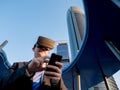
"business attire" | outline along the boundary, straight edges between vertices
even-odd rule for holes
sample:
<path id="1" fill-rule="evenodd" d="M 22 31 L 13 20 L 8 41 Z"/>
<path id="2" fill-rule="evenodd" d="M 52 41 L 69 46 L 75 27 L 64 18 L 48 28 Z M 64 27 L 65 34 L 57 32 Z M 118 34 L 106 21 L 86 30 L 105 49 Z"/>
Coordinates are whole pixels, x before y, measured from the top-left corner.
<path id="1" fill-rule="evenodd" d="M 30 76 L 27 75 L 26 70 L 26 69 L 28 65 L 26 62 L 21 62 L 19 63 L 14 63 L 10 69 L 6 70 L 6 72 L 1 75 L 0 78 L 1 78 L 0 81 L 0 90 L 35 90 L 35 88 L 33 88 L 35 84 L 33 80 L 33 76 L 32 75 Z M 48 78 L 44 75 L 43 74 L 41 81 L 42 79 L 42 83 L 39 84 L 41 85 L 37 84 L 36 84 L 39 90 L 67 90 L 67 89 L 62 79 L 61 77 L 61 79 L 59 83 L 60 84 L 55 85 L 51 83 L 49 78 Z"/>

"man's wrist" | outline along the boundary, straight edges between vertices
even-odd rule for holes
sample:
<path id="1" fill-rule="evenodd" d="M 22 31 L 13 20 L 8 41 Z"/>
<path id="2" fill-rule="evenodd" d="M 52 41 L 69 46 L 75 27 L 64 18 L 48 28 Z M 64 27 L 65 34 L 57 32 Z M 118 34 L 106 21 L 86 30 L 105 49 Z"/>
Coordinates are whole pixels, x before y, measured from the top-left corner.
<path id="1" fill-rule="evenodd" d="M 35 73 L 36 72 L 31 72 L 31 70 L 30 70 L 28 65 L 29 65 L 30 62 L 28 62 L 25 74 L 27 75 L 25 76 L 32 77 Z"/>
<path id="2" fill-rule="evenodd" d="M 36 73 L 32 72 L 34 73 L 28 73 L 30 72 L 26 69 L 25 75 L 29 77 L 31 77 Z"/>
<path id="3" fill-rule="evenodd" d="M 51 84 L 54 85 L 58 85 L 60 83 L 58 82 L 60 81 L 56 82 L 52 80 L 50 80 Z"/>

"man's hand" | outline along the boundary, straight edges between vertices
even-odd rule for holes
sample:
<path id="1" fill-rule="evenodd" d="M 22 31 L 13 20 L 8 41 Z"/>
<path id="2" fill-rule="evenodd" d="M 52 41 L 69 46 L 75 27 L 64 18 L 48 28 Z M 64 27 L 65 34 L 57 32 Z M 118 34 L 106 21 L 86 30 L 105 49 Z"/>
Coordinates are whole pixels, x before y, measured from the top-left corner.
<path id="1" fill-rule="evenodd" d="M 51 83 L 56 84 L 58 84 L 61 78 L 62 74 L 62 68 L 63 64 L 60 62 L 56 62 L 54 63 L 58 66 L 48 65 L 47 64 L 47 68 L 53 69 L 55 71 L 45 71 L 44 73 L 50 80 L 51 78 Z"/>
<path id="2" fill-rule="evenodd" d="M 40 57 L 38 58 L 33 58 L 33 60 L 28 64 L 28 68 L 27 69 L 30 74 L 40 71 L 41 71 L 46 67 L 45 64 L 49 61 L 45 59 L 49 57 Z"/>

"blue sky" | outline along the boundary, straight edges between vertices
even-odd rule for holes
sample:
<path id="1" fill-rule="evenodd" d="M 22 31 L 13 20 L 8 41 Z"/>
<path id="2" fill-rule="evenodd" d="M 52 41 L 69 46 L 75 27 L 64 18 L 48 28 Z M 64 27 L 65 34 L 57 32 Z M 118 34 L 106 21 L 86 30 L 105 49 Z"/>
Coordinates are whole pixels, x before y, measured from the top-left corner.
<path id="1" fill-rule="evenodd" d="M 37 39 L 38 36 L 40 35 L 48 37 L 55 40 L 55 41 L 64 40 L 68 40 L 68 33 L 66 17 L 67 11 L 70 7 L 71 6 L 77 6 L 81 8 L 83 8 L 82 0 L 33 0 L 0 0 L 0 42 L 1 44 L 4 40 L 8 40 L 8 44 L 4 47 L 4 49 L 7 55 L 7 57 L 11 64 L 14 62 L 21 61 L 28 61 L 33 58 L 33 55 L 32 48 Z M 120 76 L 120 71 L 114 75 L 114 76 L 119 87 L 120 89 L 120 79 L 119 74 Z"/>

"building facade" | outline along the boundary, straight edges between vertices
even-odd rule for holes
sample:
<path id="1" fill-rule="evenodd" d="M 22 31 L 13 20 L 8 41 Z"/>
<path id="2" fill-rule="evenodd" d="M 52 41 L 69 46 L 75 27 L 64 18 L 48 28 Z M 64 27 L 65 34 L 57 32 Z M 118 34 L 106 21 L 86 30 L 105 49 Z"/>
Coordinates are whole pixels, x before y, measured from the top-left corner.
<path id="1" fill-rule="evenodd" d="M 66 65 L 69 65 L 70 61 L 70 51 L 68 43 L 69 44 L 67 41 L 58 41 L 56 42 L 56 46 L 55 50 L 56 54 L 62 55 L 62 63 L 64 64 L 63 68 L 68 66 Z"/>
<path id="2" fill-rule="evenodd" d="M 62 55 L 62 62 L 69 62 L 70 55 L 69 52 L 68 42 L 66 41 L 59 41 L 57 42 L 56 43 L 56 53 L 60 55 Z"/>

